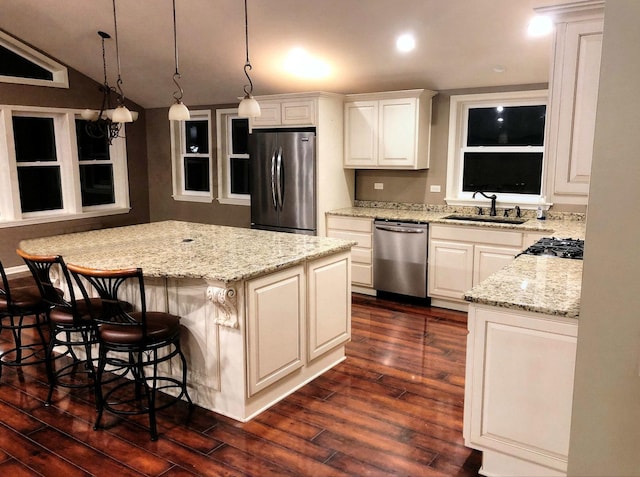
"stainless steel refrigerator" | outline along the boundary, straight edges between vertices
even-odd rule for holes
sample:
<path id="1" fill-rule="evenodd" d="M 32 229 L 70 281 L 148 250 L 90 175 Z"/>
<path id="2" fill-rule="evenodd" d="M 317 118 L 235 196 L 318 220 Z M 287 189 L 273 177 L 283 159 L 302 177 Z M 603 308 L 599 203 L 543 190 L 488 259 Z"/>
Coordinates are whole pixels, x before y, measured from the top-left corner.
<path id="1" fill-rule="evenodd" d="M 312 235 L 317 233 L 316 210 L 316 195 L 315 132 L 311 130 L 287 130 L 254 130 L 249 138 L 251 199 L 251 228 Z"/>

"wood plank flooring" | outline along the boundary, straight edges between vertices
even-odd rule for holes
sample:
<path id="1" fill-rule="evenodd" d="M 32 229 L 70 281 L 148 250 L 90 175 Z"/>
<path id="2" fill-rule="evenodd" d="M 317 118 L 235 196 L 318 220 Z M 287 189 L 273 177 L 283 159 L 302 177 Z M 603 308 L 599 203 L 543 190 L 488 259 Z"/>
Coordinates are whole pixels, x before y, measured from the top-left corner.
<path id="1" fill-rule="evenodd" d="M 108 429 L 96 431 L 92 428 L 95 412 L 92 394 L 85 390 L 56 389 L 52 407 L 43 406 L 48 389 L 43 365 L 13 369 L 4 367 L 0 381 L 0 475 L 15 476 L 328 476 L 477 476 L 481 454 L 463 446 L 462 427 L 466 333 L 466 314 L 354 294 L 352 316 L 353 339 L 347 346 L 347 360 L 248 423 L 239 423 L 198 407 L 190 414 L 186 406 L 175 406 L 160 413 L 158 425 L 160 436 L 158 442 L 150 442 L 143 417 L 123 421 L 106 414 Z M 8 347 L 9 333 L 0 334 L 0 348 Z"/>

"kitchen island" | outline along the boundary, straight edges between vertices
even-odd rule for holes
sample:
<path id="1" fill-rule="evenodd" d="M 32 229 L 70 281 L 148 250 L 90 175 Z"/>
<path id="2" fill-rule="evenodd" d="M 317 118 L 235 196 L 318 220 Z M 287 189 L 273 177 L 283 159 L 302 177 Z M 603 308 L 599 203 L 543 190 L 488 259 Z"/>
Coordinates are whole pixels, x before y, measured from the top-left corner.
<path id="1" fill-rule="evenodd" d="M 168 312 L 181 316 L 183 346 L 187 360 L 189 393 L 196 404 L 240 421 L 246 421 L 345 359 L 344 345 L 350 339 L 351 315 L 350 241 L 174 221 L 167 221 L 56 236 L 22 241 L 19 246 L 30 254 L 61 254 L 66 262 L 91 268 L 112 269 L 138 267 L 144 270 L 148 309 Z M 165 371 L 178 376 L 181 372 L 179 361 L 171 361 Z"/>

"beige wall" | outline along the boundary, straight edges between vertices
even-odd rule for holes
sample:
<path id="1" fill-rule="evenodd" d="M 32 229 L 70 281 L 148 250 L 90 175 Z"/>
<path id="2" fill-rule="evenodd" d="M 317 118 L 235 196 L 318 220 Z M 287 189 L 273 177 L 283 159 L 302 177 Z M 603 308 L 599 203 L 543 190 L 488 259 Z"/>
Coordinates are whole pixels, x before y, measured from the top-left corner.
<path id="1" fill-rule="evenodd" d="M 157 221 L 171 219 L 232 226 L 245 227 L 250 226 L 250 208 L 246 206 L 220 205 L 216 199 L 211 203 L 200 203 L 176 201 L 172 198 L 172 181 L 170 124 L 167 118 L 168 108 L 147 110 L 147 146 L 149 157 L 149 181 L 150 221 Z M 213 167 L 214 183 L 214 196 L 217 196 L 217 160 L 215 156 L 216 144 L 215 108 L 226 108 L 237 107 L 237 105 L 220 105 L 218 106 L 188 106 L 193 110 L 203 110 L 210 109 L 212 118 L 212 149 L 214 156 Z"/>
<path id="2" fill-rule="evenodd" d="M 640 136 L 637 131 L 640 106 L 640 56 L 637 49 L 640 44 L 640 2 L 636 0 L 607 0 L 605 7 L 604 39 L 591 181 L 584 267 L 569 459 L 569 476 L 640 476 L 640 254 L 638 248 L 640 205 Z"/>
<path id="3" fill-rule="evenodd" d="M 5 267 L 24 264 L 14 252 L 20 240 L 45 236 L 145 222 L 149 221 L 149 197 L 147 193 L 147 156 L 145 136 L 145 115 L 143 110 L 132 102 L 127 104 L 141 113 L 136 123 L 126 125 L 131 212 L 124 214 L 95 218 L 74 220 L 37 225 L 0 228 L 0 259 Z M 75 70 L 69 69 L 69 88 L 67 89 L 0 83 L 0 104 L 59 107 L 64 108 L 96 108 L 100 106 L 102 97 L 98 90 L 99 84 Z"/>

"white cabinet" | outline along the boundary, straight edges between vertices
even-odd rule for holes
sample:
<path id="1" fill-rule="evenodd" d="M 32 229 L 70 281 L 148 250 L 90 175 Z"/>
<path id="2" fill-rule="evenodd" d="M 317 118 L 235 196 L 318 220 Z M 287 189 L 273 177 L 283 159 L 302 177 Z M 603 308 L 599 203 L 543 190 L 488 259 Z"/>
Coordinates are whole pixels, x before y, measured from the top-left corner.
<path id="1" fill-rule="evenodd" d="M 303 266 L 297 266 L 247 282 L 247 316 L 251 317 L 247 324 L 247 353 L 248 397 L 252 396 L 305 365 L 304 356 L 304 326 L 306 286 Z"/>
<path id="2" fill-rule="evenodd" d="M 373 241 L 373 219 L 369 218 L 349 217 L 327 215 L 327 236 L 357 242 L 357 244 L 351 250 L 351 280 L 354 285 L 371 289 L 371 293 L 376 294 L 373 290 L 373 263 L 372 259 Z"/>
<path id="3" fill-rule="evenodd" d="M 465 445 L 483 451 L 483 464 L 480 471 L 483 475 L 504 476 L 557 476 L 566 475 L 572 402 L 578 321 L 539 314 L 474 304 L 469 305 L 465 390 L 464 431 Z"/>
<path id="4" fill-rule="evenodd" d="M 536 9 L 539 13 L 550 14 L 556 23 L 556 29 L 551 69 L 550 92 L 545 160 L 548 161 L 549 182 L 552 186 L 552 201 L 562 203 L 587 204 L 588 198 L 598 92 L 603 25 L 604 1 L 587 2 L 584 7 L 573 4 L 548 7 Z"/>
<path id="5" fill-rule="evenodd" d="M 522 232 L 507 230 L 485 229 L 477 227 L 466 227 L 432 224 L 430 228 L 428 279 L 429 296 L 433 299 L 452 300 L 464 305 L 464 294 L 487 277 L 502 268 L 513 260 L 515 256 L 525 247 L 524 236 Z"/>
<path id="6" fill-rule="evenodd" d="M 429 167 L 429 155 L 431 123 L 431 98 L 437 93 L 423 89 L 380 93 L 346 95 L 345 99 L 344 112 L 345 139 L 344 144 L 344 167 L 349 168 L 386 169 L 425 169 Z"/>
<path id="7" fill-rule="evenodd" d="M 316 126 L 315 98 L 281 99 L 264 100 L 257 97 L 261 110 L 261 116 L 251 119 L 252 128 L 287 126 Z"/>

